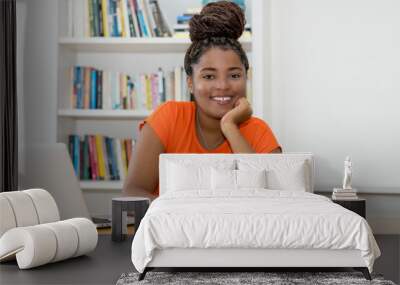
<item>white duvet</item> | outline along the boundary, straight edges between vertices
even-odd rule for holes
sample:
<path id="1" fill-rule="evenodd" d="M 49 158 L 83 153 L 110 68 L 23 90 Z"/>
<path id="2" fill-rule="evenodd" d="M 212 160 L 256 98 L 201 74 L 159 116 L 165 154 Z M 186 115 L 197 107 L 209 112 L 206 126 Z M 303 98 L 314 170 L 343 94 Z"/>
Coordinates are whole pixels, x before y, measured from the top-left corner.
<path id="1" fill-rule="evenodd" d="M 152 258 L 155 249 L 176 248 L 248 248 L 337 249 L 359 249 L 366 265 L 371 273 L 375 258 L 380 257 L 380 251 L 373 236 L 370 228 L 365 219 L 354 213 L 334 203 L 327 198 L 319 195 L 303 192 L 254 189 L 235 191 L 220 191 L 211 193 L 195 191 L 174 192 L 165 194 L 154 200 L 142 221 L 137 231 L 132 244 L 132 261 L 136 269 L 141 273 Z"/>

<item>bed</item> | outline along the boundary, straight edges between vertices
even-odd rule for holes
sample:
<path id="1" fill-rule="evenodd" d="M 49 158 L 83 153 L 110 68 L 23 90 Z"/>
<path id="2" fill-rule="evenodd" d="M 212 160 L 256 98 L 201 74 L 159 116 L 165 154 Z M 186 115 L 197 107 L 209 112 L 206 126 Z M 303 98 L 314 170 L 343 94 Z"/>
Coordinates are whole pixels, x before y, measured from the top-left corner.
<path id="1" fill-rule="evenodd" d="M 314 160 L 312 154 L 306 153 L 290 154 L 161 154 L 159 167 L 160 197 L 154 200 L 138 228 L 132 243 L 132 262 L 140 274 L 139 279 L 143 279 L 148 271 L 155 268 L 212 267 L 235 268 L 243 272 L 247 268 L 294 267 L 351 267 L 362 271 L 366 279 L 370 279 L 374 261 L 379 256 L 380 252 L 369 226 L 364 218 L 334 203 L 326 197 L 313 194 L 314 176 Z"/>

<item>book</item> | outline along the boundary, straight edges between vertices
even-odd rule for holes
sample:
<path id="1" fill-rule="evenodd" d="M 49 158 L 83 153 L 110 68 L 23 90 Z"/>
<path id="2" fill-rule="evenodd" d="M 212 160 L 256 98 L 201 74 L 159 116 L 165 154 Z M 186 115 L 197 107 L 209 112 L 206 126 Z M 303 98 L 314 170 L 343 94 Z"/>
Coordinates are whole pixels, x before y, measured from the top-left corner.
<path id="1" fill-rule="evenodd" d="M 125 178 L 125 174 L 123 162 L 122 151 L 120 141 L 119 139 L 115 139 L 114 143 L 116 152 L 116 160 L 118 167 L 118 173 L 121 180 L 124 180 Z"/>
<path id="2" fill-rule="evenodd" d="M 81 109 L 83 108 L 83 82 L 84 78 L 83 75 L 83 71 L 82 67 L 78 66 L 76 68 L 77 77 L 76 86 L 76 92 L 77 96 L 76 100 L 77 104 L 76 108 Z"/>
<path id="3" fill-rule="evenodd" d="M 105 161 L 104 159 L 103 144 L 102 142 L 103 138 L 101 135 L 95 135 L 96 149 L 97 154 L 98 170 L 98 177 L 100 180 L 104 180 L 106 176 Z"/>
<path id="4" fill-rule="evenodd" d="M 84 135 L 83 142 L 83 154 L 82 152 L 83 159 L 83 174 L 81 178 L 81 179 L 85 180 L 89 180 L 90 178 L 90 170 L 89 151 L 89 139 L 88 135 Z"/>
<path id="5" fill-rule="evenodd" d="M 346 189 L 338 188 L 334 188 L 333 191 L 335 193 L 357 193 L 357 189 Z"/>
<path id="6" fill-rule="evenodd" d="M 153 16 L 156 27 L 157 25 L 158 36 L 163 37 L 171 37 L 172 35 L 171 31 L 167 22 L 165 19 L 164 15 L 161 10 L 159 5 L 158 0 L 149 0 L 149 6 Z"/>
<path id="7" fill-rule="evenodd" d="M 117 36 L 120 37 L 124 37 L 125 34 L 124 29 L 122 15 L 121 4 L 121 0 L 116 0 L 116 18 L 117 32 Z"/>
<path id="8" fill-rule="evenodd" d="M 113 168 L 115 172 L 114 173 L 115 180 L 119 180 L 120 178 L 120 171 L 118 167 L 118 163 L 117 152 L 115 139 L 111 140 L 111 146 L 112 156 L 112 160 Z"/>
<path id="9" fill-rule="evenodd" d="M 97 105 L 96 101 L 97 97 L 97 72 L 95 69 L 91 69 L 91 86 L 90 91 L 91 89 L 90 100 L 90 109 L 96 109 L 96 105 Z"/>
<path id="10" fill-rule="evenodd" d="M 110 3 L 110 20 L 112 29 L 110 30 L 112 31 L 111 34 L 113 37 L 119 37 L 118 24 L 117 5 L 117 0 L 110 0 L 109 5 Z"/>
<path id="11" fill-rule="evenodd" d="M 174 73 L 174 91 L 175 101 L 183 101 L 182 88 L 181 80 L 182 76 L 182 68 L 179 66 L 175 68 Z"/>
<path id="12" fill-rule="evenodd" d="M 145 14 L 143 4 L 143 0 L 135 0 L 137 4 L 137 11 L 141 29 L 142 29 L 142 36 L 145 37 L 151 37 L 151 33 L 150 33 L 146 15 Z"/>
<path id="13" fill-rule="evenodd" d="M 103 20 L 103 13 L 102 0 L 97 0 L 98 10 L 98 30 L 99 28 L 98 34 L 100 37 L 104 37 Z"/>
<path id="14" fill-rule="evenodd" d="M 112 147 L 111 141 L 112 139 L 108 137 L 105 137 L 105 146 L 107 154 L 107 162 L 109 174 L 109 179 L 111 180 L 115 180 L 116 178 L 113 162 L 113 158 Z"/>
<path id="15" fill-rule="evenodd" d="M 127 6 L 128 21 L 130 33 L 131 37 L 135 37 L 137 36 L 134 23 L 134 18 L 132 14 L 131 2 L 130 0 L 126 0 Z"/>
<path id="16" fill-rule="evenodd" d="M 157 37 L 159 36 L 159 32 L 154 20 L 153 14 L 152 14 L 150 9 L 149 8 L 149 4 L 147 0 L 143 0 L 143 3 L 145 14 L 147 18 L 148 23 L 147 23 L 152 37 Z"/>
<path id="17" fill-rule="evenodd" d="M 121 161 L 122 167 L 120 171 L 121 180 L 125 180 L 125 178 L 127 175 L 127 171 L 128 167 L 127 162 L 127 156 L 126 151 L 125 144 L 123 139 L 118 139 L 117 142 L 119 144 L 121 152 Z"/>
<path id="18" fill-rule="evenodd" d="M 102 21 L 103 33 L 104 37 L 109 37 L 110 35 L 109 31 L 109 27 L 108 12 L 109 14 L 108 0 L 101 0 L 102 7 L 101 5 L 102 13 Z"/>
<path id="19" fill-rule="evenodd" d="M 85 67 L 83 68 L 84 72 L 83 93 L 84 93 L 83 98 L 83 108 L 85 109 L 89 109 L 90 103 L 90 98 L 91 88 L 90 83 L 91 71 L 90 67 Z"/>
<path id="20" fill-rule="evenodd" d="M 97 180 L 98 176 L 97 156 L 97 154 L 95 140 L 94 136 L 90 135 L 88 135 L 89 147 L 89 159 L 91 174 L 90 176 L 92 180 Z"/>
<path id="21" fill-rule="evenodd" d="M 131 0 L 132 4 L 133 4 L 132 6 L 135 12 L 134 15 L 136 16 L 136 20 L 137 26 L 138 36 L 142 37 L 144 36 L 143 31 L 142 23 L 140 21 L 139 10 L 137 0 Z"/>
<path id="22" fill-rule="evenodd" d="M 110 76 L 110 72 L 106 71 L 103 71 L 102 86 L 103 84 L 102 91 L 102 109 L 107 110 L 111 109 L 112 104 L 111 103 L 111 95 Z"/>
<path id="23" fill-rule="evenodd" d="M 123 37 L 132 37 L 133 35 L 131 32 L 131 30 L 129 22 L 128 11 L 128 7 L 127 0 L 121 0 L 121 12 L 122 20 L 121 22 L 123 26 Z"/>
<path id="24" fill-rule="evenodd" d="M 96 89 L 97 87 L 96 94 L 96 104 L 95 108 L 98 109 L 102 109 L 102 99 L 103 97 L 102 92 L 103 94 L 102 85 L 102 72 L 101 70 L 97 70 L 96 73 Z"/>

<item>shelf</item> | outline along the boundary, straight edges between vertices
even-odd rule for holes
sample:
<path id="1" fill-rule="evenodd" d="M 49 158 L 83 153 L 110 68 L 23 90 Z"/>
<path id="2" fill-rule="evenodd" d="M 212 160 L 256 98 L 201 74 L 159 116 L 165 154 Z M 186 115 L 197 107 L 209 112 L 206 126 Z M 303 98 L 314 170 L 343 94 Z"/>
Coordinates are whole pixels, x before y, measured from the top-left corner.
<path id="1" fill-rule="evenodd" d="M 174 53 L 185 52 L 190 44 L 190 39 L 170 38 L 104 38 L 100 37 L 86 38 L 80 38 L 64 37 L 59 39 L 59 45 L 74 51 L 85 52 L 122 52 L 133 53 L 137 52 L 150 53 L 167 53 L 169 52 Z M 251 39 L 240 40 L 245 51 L 247 52 L 251 52 Z"/>
<path id="2" fill-rule="evenodd" d="M 122 190 L 123 184 L 123 182 L 121 181 L 80 181 L 80 186 L 81 190 Z"/>
<path id="3" fill-rule="evenodd" d="M 123 110 L 100 110 L 92 109 L 94 110 L 78 109 L 59 109 L 58 112 L 58 116 L 63 117 L 67 117 L 79 119 L 143 119 L 150 115 L 152 111 L 145 111 Z"/>

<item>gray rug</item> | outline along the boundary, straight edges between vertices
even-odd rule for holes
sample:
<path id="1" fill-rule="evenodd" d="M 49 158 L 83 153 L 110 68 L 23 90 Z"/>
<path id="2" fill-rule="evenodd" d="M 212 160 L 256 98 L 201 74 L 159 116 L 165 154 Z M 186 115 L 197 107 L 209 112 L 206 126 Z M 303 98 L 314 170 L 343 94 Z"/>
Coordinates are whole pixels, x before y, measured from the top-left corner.
<path id="1" fill-rule="evenodd" d="M 168 284 L 176 285 L 197 284 L 221 284 L 225 285 L 240 284 L 266 284 L 270 285 L 315 284 L 342 285 L 348 284 L 389 285 L 396 285 L 392 281 L 384 280 L 381 275 L 372 275 L 373 281 L 366 280 L 361 272 L 148 272 L 144 280 L 138 281 L 139 273 L 134 273 L 122 274 L 116 285 L 151 284 L 155 284 L 159 285 Z"/>

